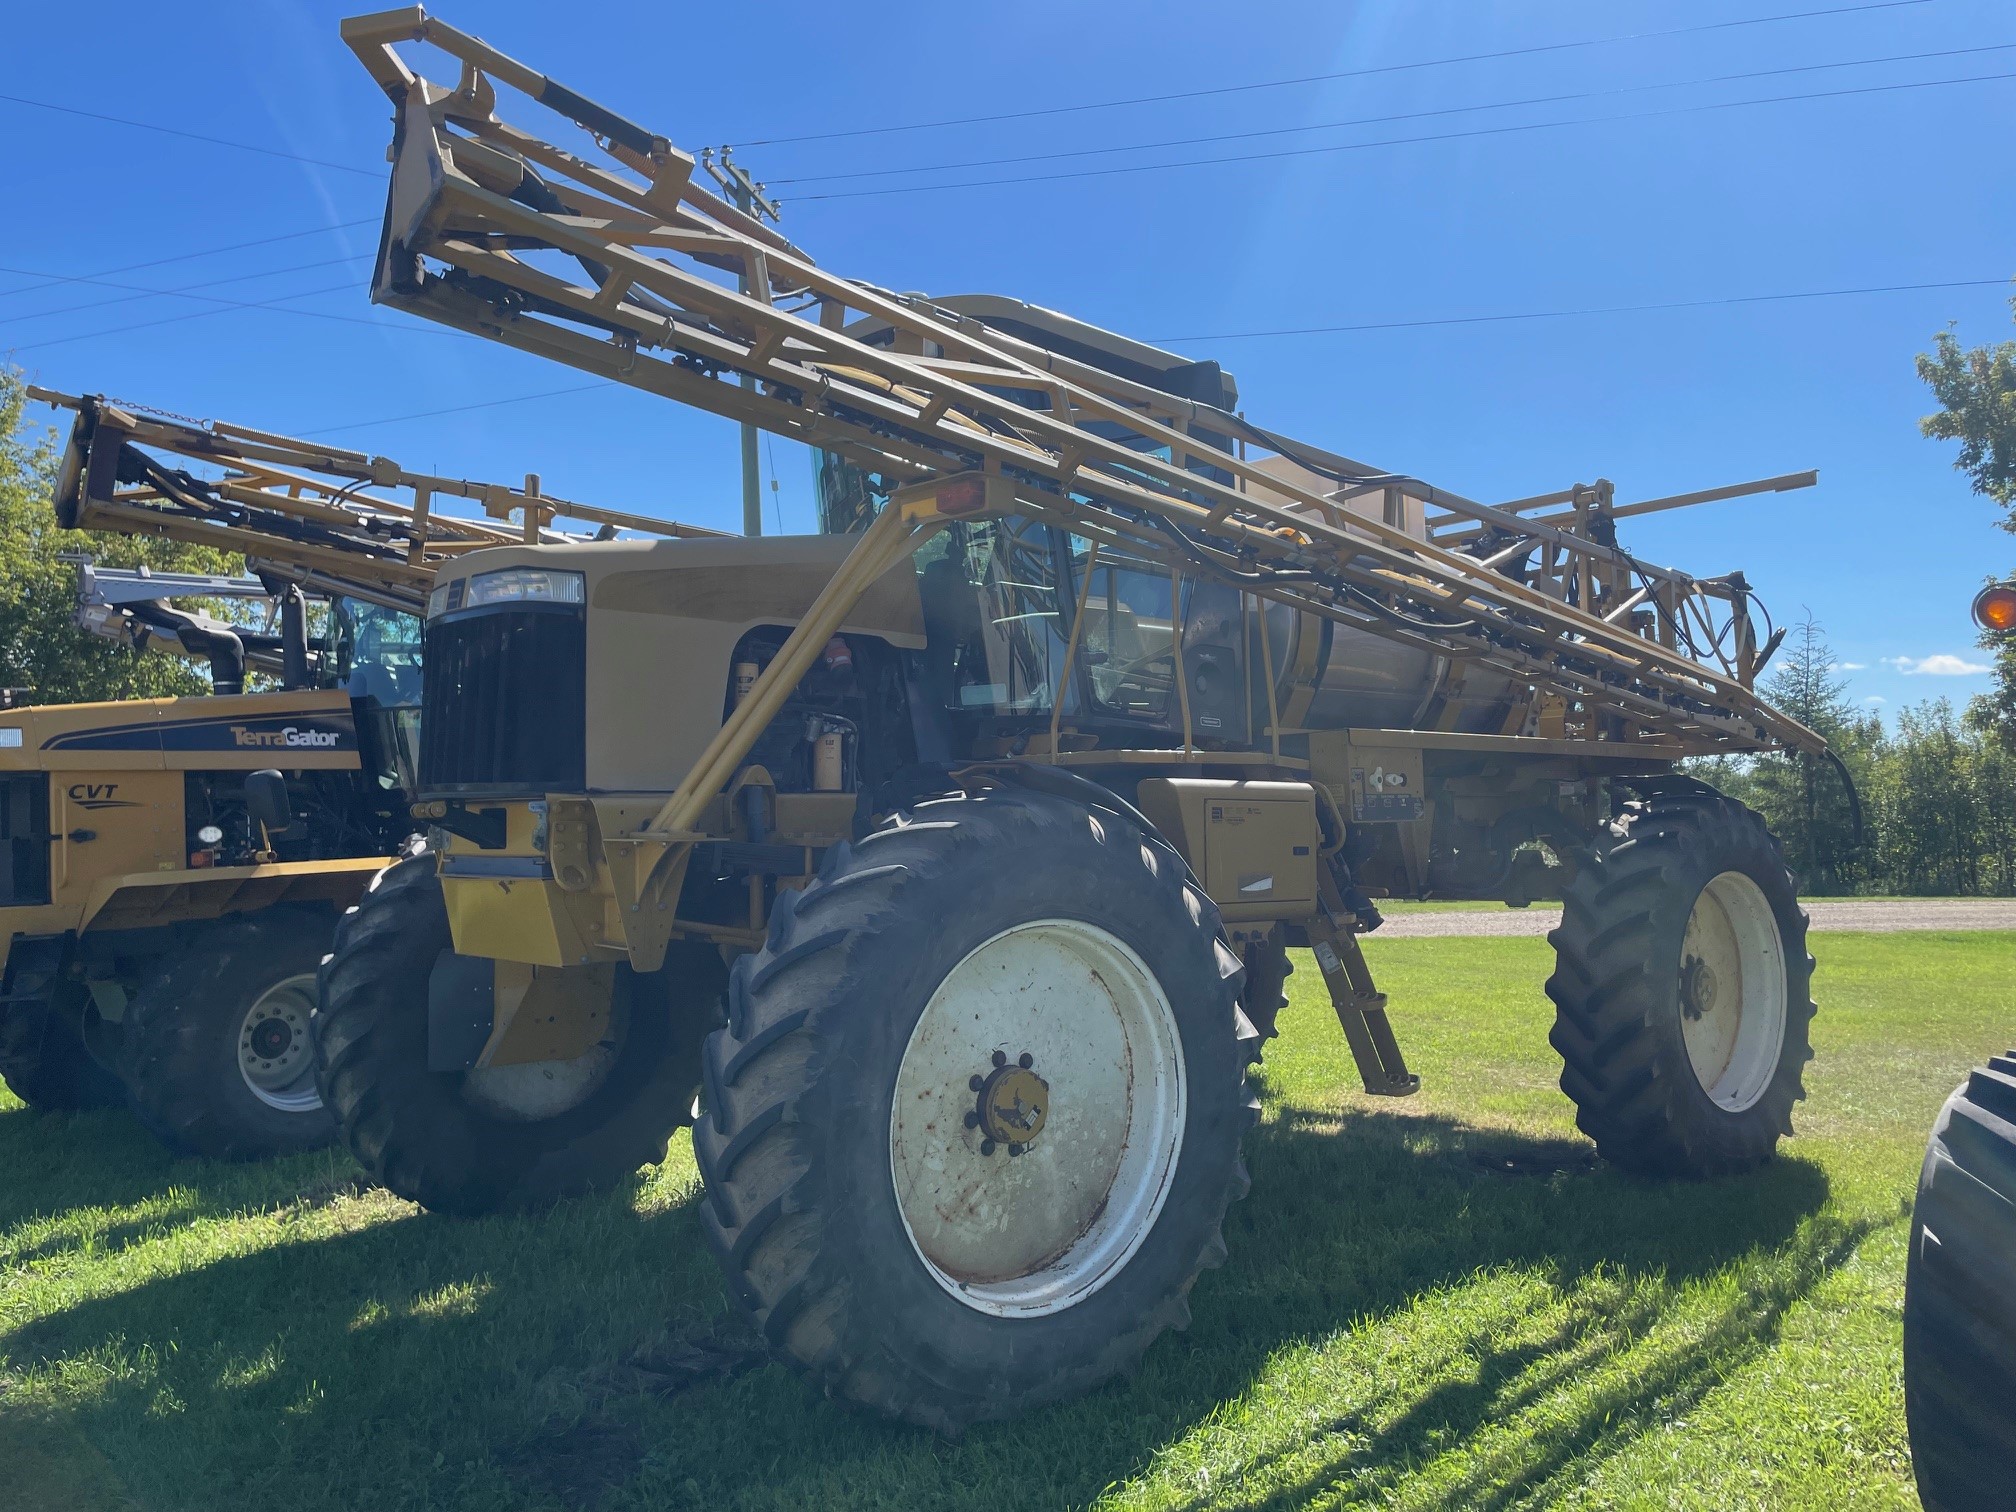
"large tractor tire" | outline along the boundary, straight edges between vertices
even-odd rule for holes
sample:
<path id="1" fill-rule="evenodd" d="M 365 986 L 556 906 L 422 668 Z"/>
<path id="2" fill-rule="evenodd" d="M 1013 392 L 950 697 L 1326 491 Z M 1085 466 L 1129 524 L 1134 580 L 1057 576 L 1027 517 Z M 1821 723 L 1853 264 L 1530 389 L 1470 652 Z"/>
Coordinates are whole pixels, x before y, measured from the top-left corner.
<path id="1" fill-rule="evenodd" d="M 118 1075 L 94 1058 L 74 1023 L 57 1009 L 39 1004 L 10 1008 L 0 1020 L 0 1078 L 18 1099 L 36 1112 L 80 1111 L 120 1105 L 125 1099 L 125 1089 Z"/>
<path id="2" fill-rule="evenodd" d="M 1287 983 L 1294 971 L 1282 930 L 1278 926 L 1265 939 L 1249 943 L 1244 952 L 1245 978 L 1241 1001 L 1242 1010 L 1263 1041 L 1276 1037 L 1279 1032 L 1277 1021 L 1279 1012 L 1288 1005 Z"/>
<path id="3" fill-rule="evenodd" d="M 1923 1164 L 1913 1217 L 1904 1309 L 1904 1374 L 1907 1418 L 1919 1493 L 1928 1512 L 1962 1512 L 2010 1504 L 2010 1468 L 2016 1465 L 2016 1050 L 1973 1072 L 1942 1108 Z"/>
<path id="4" fill-rule="evenodd" d="M 334 1138 L 335 1126 L 315 1088 L 310 1022 L 315 1008 L 315 977 L 334 922 L 323 910 L 276 908 L 196 927 L 158 966 L 127 1006 L 121 1069 L 133 1107 L 145 1125 L 174 1150 L 213 1158 L 250 1159 L 317 1148 Z"/>
<path id="5" fill-rule="evenodd" d="M 735 965 L 728 1026 L 708 1039 L 696 1154 L 706 1182 L 705 1225 L 731 1286 L 774 1352 L 840 1399 L 947 1433 L 1083 1392 L 1132 1367 L 1164 1329 L 1186 1325 L 1192 1283 L 1225 1256 L 1221 1219 L 1248 1184 L 1238 1146 L 1258 1112 L 1243 1079 L 1260 1041 L 1238 1006 L 1243 967 L 1222 938 L 1219 916 L 1169 846 L 1115 814 L 1013 788 L 918 801 L 854 844 L 833 847 L 811 885 L 779 900 L 764 949 Z"/>
<path id="6" fill-rule="evenodd" d="M 1777 845 L 1756 813 L 1731 800 L 1699 789 L 1658 793 L 1629 804 L 1609 826 L 1608 845 L 1568 883 L 1562 923 L 1550 935 L 1558 965 L 1546 988 L 1558 1011 L 1550 1040 L 1563 1058 L 1562 1088 L 1577 1105 L 1577 1121 L 1603 1157 L 1626 1169 L 1656 1175 L 1707 1176 L 1747 1170 L 1770 1158 L 1790 1123 L 1809 1049 L 1812 959 L 1806 952 L 1806 919 Z"/>
<path id="7" fill-rule="evenodd" d="M 351 1151 L 377 1183 L 432 1210 L 466 1216 L 536 1207 L 622 1181 L 664 1158 L 671 1133 L 688 1122 L 698 1085 L 700 1034 L 718 1021 L 723 966 L 712 947 L 674 952 L 664 969 L 647 977 L 618 966 L 607 1038 L 575 1060 L 449 1071 L 429 1070 L 430 975 L 453 946 L 435 856 L 419 854 L 383 871 L 339 925 L 323 975 L 317 1034 L 320 1085 Z"/>

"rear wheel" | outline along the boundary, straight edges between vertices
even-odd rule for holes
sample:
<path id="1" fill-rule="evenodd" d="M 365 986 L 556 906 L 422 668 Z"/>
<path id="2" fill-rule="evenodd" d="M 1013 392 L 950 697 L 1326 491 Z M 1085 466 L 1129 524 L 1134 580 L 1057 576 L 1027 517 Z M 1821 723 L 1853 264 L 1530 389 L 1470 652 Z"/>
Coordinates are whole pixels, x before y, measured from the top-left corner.
<path id="1" fill-rule="evenodd" d="M 9 1006 L 0 1017 L 0 1077 L 15 1096 L 32 1109 L 47 1112 L 84 1110 L 119 1105 L 126 1095 L 120 1078 L 92 1055 L 74 1022 L 58 1008 L 38 1002 Z"/>
<path id="2" fill-rule="evenodd" d="M 1953 1512 L 2008 1504 L 2009 1467 L 2016 1462 L 2016 1050 L 1975 1071 L 1945 1104 L 1931 1137 L 1914 1208 L 1904 1307 L 1904 1371 L 1906 1406 L 1917 1485 L 1927 1512 Z"/>
<path id="3" fill-rule="evenodd" d="M 127 1006 L 122 1070 L 135 1110 L 152 1132 L 177 1149 L 214 1158 L 255 1158 L 319 1147 L 334 1137 L 334 1125 L 314 1087 L 310 1025 L 315 1003 L 315 973 L 329 942 L 331 917 L 320 911 L 280 908 L 200 926 L 166 958 Z"/>
<path id="4" fill-rule="evenodd" d="M 387 869 L 343 920 L 324 971 L 317 1035 L 320 1086 L 353 1153 L 378 1183 L 433 1210 L 470 1215 L 543 1204 L 620 1181 L 663 1159 L 672 1131 L 688 1122 L 698 1080 L 699 1034 L 717 1021 L 723 968 L 712 947 L 674 949 L 663 970 L 646 977 L 617 967 L 605 1038 L 575 1059 L 452 1071 L 429 1070 L 429 983 L 436 964 L 453 951 L 435 857 L 422 854 Z"/>
<path id="5" fill-rule="evenodd" d="M 709 1038 L 696 1154 L 707 1183 L 706 1228 L 733 1286 L 775 1353 L 842 1399 L 947 1432 L 1081 1392 L 1132 1366 L 1163 1330 L 1188 1322 L 1187 1294 L 1202 1268 L 1223 1261 L 1222 1214 L 1247 1185 L 1238 1142 L 1257 1112 L 1242 1083 L 1259 1038 L 1237 1006 L 1243 968 L 1222 939 L 1216 907 L 1188 882 L 1179 856 L 1121 819 L 1045 795 L 995 790 L 920 802 L 852 846 L 834 847 L 810 888 L 779 899 L 766 948 L 735 966 L 729 1026 Z"/>
<path id="6" fill-rule="evenodd" d="M 1550 1039 L 1563 1058 L 1562 1088 L 1577 1105 L 1577 1122 L 1607 1160 L 1648 1173 L 1699 1176 L 1743 1170 L 1768 1159 L 1790 1126 L 1809 1049 L 1811 958 L 1805 951 L 1806 921 L 1776 843 L 1752 810 L 1711 793 L 1689 790 L 1631 803 L 1609 827 L 1609 848 L 1577 872 L 1565 891 L 1563 923 L 1548 936 L 1557 950 L 1557 969 L 1546 988 L 1558 1011 Z"/>

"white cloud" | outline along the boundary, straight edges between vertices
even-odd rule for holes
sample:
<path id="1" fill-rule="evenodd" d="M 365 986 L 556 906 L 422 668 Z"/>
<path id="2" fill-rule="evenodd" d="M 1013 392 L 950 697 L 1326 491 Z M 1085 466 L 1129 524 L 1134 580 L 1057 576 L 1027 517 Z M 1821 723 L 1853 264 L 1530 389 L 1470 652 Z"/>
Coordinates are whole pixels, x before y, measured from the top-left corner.
<path id="1" fill-rule="evenodd" d="M 1833 670 L 1840 671 L 1852 671 L 1865 670 L 1867 664 L 1846 661 L 1834 663 Z"/>
<path id="2" fill-rule="evenodd" d="M 1946 653 L 1939 653 L 1921 658 L 1903 656 L 1882 658 L 1883 662 L 1905 675 L 1962 676 L 1984 675 L 1993 670 L 1990 665 L 1968 661 L 1963 657 Z"/>
<path id="3" fill-rule="evenodd" d="M 1862 701 L 1867 705 L 1881 705 L 1888 702 L 1883 696 L 1873 695 L 1864 698 Z"/>

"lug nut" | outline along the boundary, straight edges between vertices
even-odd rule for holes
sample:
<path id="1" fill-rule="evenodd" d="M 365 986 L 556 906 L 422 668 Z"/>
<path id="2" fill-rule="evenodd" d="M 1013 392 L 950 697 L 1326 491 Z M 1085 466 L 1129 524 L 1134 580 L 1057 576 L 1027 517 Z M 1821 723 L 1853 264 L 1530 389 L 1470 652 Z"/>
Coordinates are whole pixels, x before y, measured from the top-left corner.
<path id="1" fill-rule="evenodd" d="M 983 1090 L 985 1085 L 985 1077 L 975 1074 L 969 1078 L 969 1090 L 977 1093 Z"/>
<path id="2" fill-rule="evenodd" d="M 966 1128 L 970 1129 L 978 1127 L 980 1123 L 980 1116 L 977 1111 L 969 1110 L 964 1117 L 964 1123 Z"/>
<path id="3" fill-rule="evenodd" d="M 1011 1143 L 1008 1147 L 1008 1153 L 1012 1158 L 1023 1154 L 1026 1146 L 1018 1143 Z"/>
<path id="4" fill-rule="evenodd" d="M 980 1153 L 984 1156 L 990 1156 L 995 1152 L 996 1146 L 994 1141 L 990 1138 L 986 1138 L 982 1140 L 980 1147 Z"/>
<path id="5" fill-rule="evenodd" d="M 1018 1065 L 1024 1069 L 1030 1069 L 1033 1065 L 1033 1055 L 1028 1052 L 1023 1052 L 1018 1059 Z"/>
<path id="6" fill-rule="evenodd" d="M 992 1055 L 992 1064 L 997 1068 L 1005 1065 L 1007 1058 L 1005 1052 L 997 1049 Z"/>

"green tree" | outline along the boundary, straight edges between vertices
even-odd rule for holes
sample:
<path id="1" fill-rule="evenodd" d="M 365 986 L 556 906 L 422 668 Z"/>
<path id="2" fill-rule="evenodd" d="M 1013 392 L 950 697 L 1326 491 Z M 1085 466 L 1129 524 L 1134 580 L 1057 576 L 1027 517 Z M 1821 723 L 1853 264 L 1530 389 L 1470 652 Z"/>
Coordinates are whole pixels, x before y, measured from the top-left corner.
<path id="1" fill-rule="evenodd" d="M 2004 513 L 2002 527 L 2016 533 L 2016 340 L 1964 349 L 1950 330 L 1937 336 L 1934 351 L 1917 357 L 1917 370 L 1941 408 L 1920 421 L 1921 432 L 1928 437 L 1960 443 L 1954 466 L 1968 476 L 1973 490 L 1998 505 Z M 1984 634 L 1981 644 L 1995 653 L 1995 690 L 1973 702 L 1968 717 L 1978 726 L 1998 730 L 2005 741 L 2016 746 L 2016 634 Z"/>
<path id="2" fill-rule="evenodd" d="M 1949 702 L 1942 699 L 1899 710 L 1896 731 L 1885 747 L 1870 795 L 1879 830 L 1878 852 L 1880 871 L 1891 891 L 1919 894 L 1975 893 L 1982 890 L 1981 816 L 1977 799 L 1978 754 Z"/>
<path id="3" fill-rule="evenodd" d="M 1809 891 L 1826 893 L 1850 891 L 1864 868 L 1854 820 L 1854 804 L 1838 770 L 1823 757 L 1804 752 L 1787 752 L 1758 759 L 1752 770 L 1753 802 L 1785 846 L 1787 861 Z M 1824 738 L 1848 770 L 1858 790 L 1866 786 L 1873 752 L 1882 735 L 1880 721 L 1856 713 L 1822 627 L 1809 616 L 1788 636 L 1777 666 L 1765 683 L 1764 694 L 1782 710 Z"/>
<path id="4" fill-rule="evenodd" d="M 1916 357 L 1917 372 L 1942 408 L 1919 422 L 1923 435 L 1960 442 L 1955 468 L 1967 474 L 1974 489 L 2002 507 L 2007 514 L 2003 527 L 2016 533 L 2016 340 L 1965 349 L 1949 329 L 1936 338 L 1934 351 Z"/>
<path id="5" fill-rule="evenodd" d="M 1972 727 L 1972 775 L 1982 872 L 1982 890 L 2000 895 L 2016 894 L 2016 746 L 1977 725 Z"/>
<path id="6" fill-rule="evenodd" d="M 243 570 L 235 555 L 170 542 L 108 537 L 59 528 L 50 498 L 60 453 L 54 435 L 25 422 L 26 390 L 18 375 L 0 368 L 0 685 L 25 690 L 24 699 L 43 704 L 98 701 L 207 692 L 207 677 L 188 661 L 173 655 L 137 652 L 81 630 L 75 623 L 77 568 L 60 558 L 66 553 L 86 553 L 103 565 L 123 567 L 148 566 L 157 570 L 218 573 Z"/>

